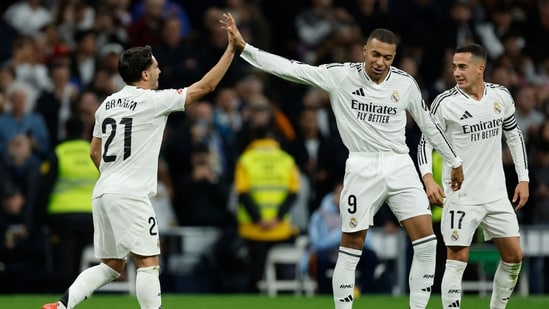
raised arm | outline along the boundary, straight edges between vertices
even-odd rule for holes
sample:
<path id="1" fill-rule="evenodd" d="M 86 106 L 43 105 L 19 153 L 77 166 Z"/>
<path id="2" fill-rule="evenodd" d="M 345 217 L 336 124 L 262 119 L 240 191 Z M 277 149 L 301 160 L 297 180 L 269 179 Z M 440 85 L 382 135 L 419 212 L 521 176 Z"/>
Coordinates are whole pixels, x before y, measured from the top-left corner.
<path id="1" fill-rule="evenodd" d="M 217 86 L 229 68 L 231 64 L 237 49 L 234 45 L 235 40 L 232 38 L 233 33 L 229 30 L 235 28 L 235 24 L 234 19 L 227 13 L 222 16 L 224 16 L 224 20 L 220 20 L 223 29 L 227 30 L 228 42 L 226 50 L 214 67 L 213 67 L 198 81 L 189 86 L 187 90 L 186 105 L 196 101 L 205 95 L 213 91 Z"/>
<path id="2" fill-rule="evenodd" d="M 329 91 L 338 87 L 340 81 L 334 81 L 331 75 L 328 71 L 328 65 L 315 66 L 282 57 L 259 49 L 246 42 L 235 25 L 234 27 L 228 27 L 228 31 L 232 34 L 233 45 L 238 49 L 242 51 L 241 57 L 256 68 L 284 79 L 293 82 L 310 85 Z M 229 19 L 232 20 L 231 14 L 228 14 Z"/>

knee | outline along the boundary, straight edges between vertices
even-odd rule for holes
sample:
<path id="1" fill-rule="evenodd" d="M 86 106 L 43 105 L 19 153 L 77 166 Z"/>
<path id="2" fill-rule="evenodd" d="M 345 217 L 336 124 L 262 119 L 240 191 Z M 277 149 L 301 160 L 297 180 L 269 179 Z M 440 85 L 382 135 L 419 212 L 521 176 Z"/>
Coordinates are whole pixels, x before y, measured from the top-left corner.
<path id="1" fill-rule="evenodd" d="M 350 248 L 358 250 L 362 250 L 364 246 L 364 242 L 366 237 L 366 230 L 362 230 L 364 231 L 360 231 L 351 233 L 344 233 L 342 234 L 341 245 L 343 247 Z"/>
<path id="2" fill-rule="evenodd" d="M 125 265 L 125 260 L 119 259 L 102 259 L 103 264 L 107 265 L 108 266 L 115 271 L 119 273 L 121 273 L 124 271 Z"/>
<path id="3" fill-rule="evenodd" d="M 500 253 L 501 257 L 501 260 L 507 263 L 521 263 L 523 258 L 523 251 L 521 250 L 515 250 L 517 251 L 510 252 Z"/>
<path id="4" fill-rule="evenodd" d="M 467 263 L 469 258 L 469 248 L 467 247 L 448 247 L 447 254 L 447 259 L 462 262 Z"/>

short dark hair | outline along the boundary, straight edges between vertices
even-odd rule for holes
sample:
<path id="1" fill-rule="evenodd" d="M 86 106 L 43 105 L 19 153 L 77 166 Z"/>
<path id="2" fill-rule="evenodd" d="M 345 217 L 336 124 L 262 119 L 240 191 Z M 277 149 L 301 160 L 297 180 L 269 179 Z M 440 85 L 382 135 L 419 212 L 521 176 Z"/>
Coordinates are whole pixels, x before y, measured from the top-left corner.
<path id="1" fill-rule="evenodd" d="M 368 42 L 373 39 L 377 39 L 379 41 L 385 43 L 397 45 L 398 43 L 398 39 L 396 35 L 396 34 L 389 30 L 384 28 L 377 28 L 371 32 L 367 40 Z"/>
<path id="2" fill-rule="evenodd" d="M 467 43 L 456 48 L 454 53 L 470 53 L 473 55 L 472 56 L 480 58 L 485 62 L 487 61 L 487 51 L 484 47 L 479 44 L 473 43 Z"/>
<path id="3" fill-rule="evenodd" d="M 141 73 L 152 65 L 153 62 L 152 57 L 152 48 L 148 45 L 141 47 L 133 47 L 128 49 L 121 54 L 118 63 L 118 71 L 120 75 L 126 84 L 132 84 L 141 80 Z"/>

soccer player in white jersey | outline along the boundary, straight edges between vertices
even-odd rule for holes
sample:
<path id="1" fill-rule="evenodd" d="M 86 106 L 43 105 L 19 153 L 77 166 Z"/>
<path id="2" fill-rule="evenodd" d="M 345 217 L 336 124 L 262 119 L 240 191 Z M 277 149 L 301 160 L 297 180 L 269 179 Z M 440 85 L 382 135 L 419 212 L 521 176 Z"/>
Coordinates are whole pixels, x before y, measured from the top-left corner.
<path id="1" fill-rule="evenodd" d="M 236 28 L 232 29 L 236 47 L 242 50 L 241 57 L 258 68 L 285 79 L 318 87 L 328 92 L 340 135 L 350 153 L 347 161 L 340 209 L 343 233 L 333 277 L 333 292 L 335 309 L 352 308 L 356 268 L 361 255 L 368 228 L 373 224 L 373 217 L 385 201 L 406 230 L 413 244 L 414 252 L 410 273 L 410 309 L 425 308 L 429 299 L 434 277 L 436 244 L 437 240 L 433 231 L 429 203 L 405 142 L 406 111 L 409 111 L 429 140 L 440 150 L 446 161 L 452 168 L 452 185 L 455 190 L 460 188 L 463 177 L 461 162 L 440 128 L 431 117 L 422 99 L 418 85 L 410 75 L 391 66 L 396 53 L 397 39 L 394 33 L 385 29 L 373 30 L 363 48 L 364 63 L 337 63 L 315 66 L 289 60 L 260 50 L 246 43 Z"/>
<path id="2" fill-rule="evenodd" d="M 121 54 L 118 65 L 118 71 L 128 86 L 106 98 L 96 112 L 94 129 L 90 153 L 91 158 L 101 172 L 93 193 L 94 246 L 96 255 L 101 259 L 101 263 L 82 272 L 58 302 L 44 305 L 43 309 L 73 308 L 92 294 L 95 290 L 119 277 L 125 266 L 126 256 L 132 255 L 137 266 L 136 285 L 136 295 L 141 308 L 146 309 L 161 309 L 161 289 L 159 279 L 159 245 L 158 224 L 149 197 L 156 195 L 158 158 L 163 134 L 168 115 L 172 112 L 185 110 L 185 106 L 195 101 L 214 90 L 232 63 L 236 49 L 232 43 L 231 33 L 227 31 L 228 39 L 227 48 L 216 65 L 199 80 L 186 88 L 178 89 L 157 90 L 160 70 L 149 46 L 130 48 Z M 222 28 L 227 29 L 234 26 L 234 21 L 225 15 Z"/>
<path id="3" fill-rule="evenodd" d="M 447 249 L 447 259 L 441 287 L 443 308 L 461 308 L 462 275 L 467 264 L 473 235 L 480 224 L 483 228 L 485 240 L 493 240 L 500 253 L 501 259 L 494 277 L 490 308 L 495 309 L 505 308 L 516 284 L 521 267 L 522 253 L 519 236 L 519 226 L 515 211 L 523 207 L 529 198 L 528 185 L 529 181 L 525 148 L 521 132 L 516 123 L 514 102 L 508 90 L 503 86 L 485 82 L 483 77 L 487 58 L 486 50 L 478 44 L 469 44 L 457 48 L 454 53 L 452 65 L 456 86 L 438 95 L 432 103 L 431 112 L 441 125 L 449 139 L 464 162 L 464 173 L 467 177 L 459 191 L 452 191 L 447 185 L 449 178 L 449 168 L 444 164 L 442 182 L 444 190 L 434 181 L 431 169 L 431 144 L 422 138 L 418 148 L 418 162 L 429 200 L 432 204 L 444 205 L 441 223 L 441 230 Z M 516 186 L 512 200 L 515 205 L 514 209 L 507 195 L 506 184 L 502 161 L 502 138 L 503 134 L 510 149 L 519 182 Z"/>

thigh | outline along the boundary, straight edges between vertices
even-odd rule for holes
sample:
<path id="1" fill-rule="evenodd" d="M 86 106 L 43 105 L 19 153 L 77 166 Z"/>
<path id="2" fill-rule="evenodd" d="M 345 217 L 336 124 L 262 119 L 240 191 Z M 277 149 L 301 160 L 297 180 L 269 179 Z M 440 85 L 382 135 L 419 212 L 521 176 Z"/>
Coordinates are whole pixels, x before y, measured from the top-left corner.
<path id="1" fill-rule="evenodd" d="M 340 199 L 340 212 L 342 223 L 342 231 L 346 233 L 351 233 L 368 229 L 373 223 L 374 216 L 381 206 L 386 196 L 386 188 L 379 169 L 379 158 L 364 157 L 359 155 L 351 155 L 347 160 L 343 188 Z"/>
<path id="2" fill-rule="evenodd" d="M 486 213 L 485 208 L 479 205 L 460 205 L 447 200 L 444 206 L 441 221 L 441 231 L 446 246 L 470 246 L 474 235 L 478 227 L 484 218 Z"/>
<path id="3" fill-rule="evenodd" d="M 517 263 L 521 262 L 523 258 L 523 254 L 521 246 L 519 237 L 507 237 L 503 238 L 493 238 L 494 243 L 497 247 L 500 253 L 501 258 L 504 262 L 511 263 Z"/>
<path id="4" fill-rule="evenodd" d="M 486 210 L 486 215 L 482 222 L 485 240 L 489 240 L 495 238 L 500 238 L 519 237 L 519 226 L 517 217 L 510 201 L 506 198 L 485 204 Z"/>
<path id="5" fill-rule="evenodd" d="M 96 227 L 94 234 L 94 241 L 97 256 L 101 258 L 125 258 L 130 252 L 143 257 L 154 256 L 160 254 L 160 245 L 158 231 L 158 227 L 154 211 L 148 197 L 142 197 L 111 194 L 106 194 L 98 198 L 94 199 L 94 227 Z"/>
<path id="6" fill-rule="evenodd" d="M 385 176 L 387 183 L 388 192 L 387 203 L 393 213 L 399 222 L 415 217 L 425 215 L 431 216 L 431 212 L 430 205 L 414 165 L 408 154 L 391 157 L 391 161 L 387 162 L 388 167 L 386 169 Z"/>

